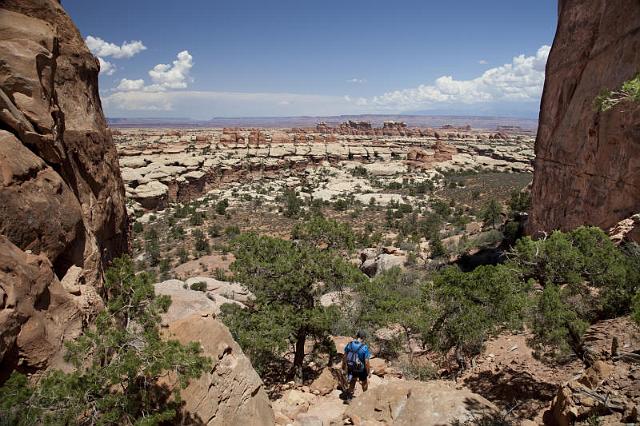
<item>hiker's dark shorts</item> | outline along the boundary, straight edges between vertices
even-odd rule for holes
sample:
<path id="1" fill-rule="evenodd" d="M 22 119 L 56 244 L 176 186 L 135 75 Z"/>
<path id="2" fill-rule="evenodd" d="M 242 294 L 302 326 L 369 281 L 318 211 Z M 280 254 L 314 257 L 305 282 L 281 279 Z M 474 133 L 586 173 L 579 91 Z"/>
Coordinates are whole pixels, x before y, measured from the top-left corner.
<path id="1" fill-rule="evenodd" d="M 366 368 L 359 372 L 349 372 L 350 381 L 356 379 L 361 380 L 359 381 L 363 382 L 367 381 L 368 377 L 368 373 Z"/>

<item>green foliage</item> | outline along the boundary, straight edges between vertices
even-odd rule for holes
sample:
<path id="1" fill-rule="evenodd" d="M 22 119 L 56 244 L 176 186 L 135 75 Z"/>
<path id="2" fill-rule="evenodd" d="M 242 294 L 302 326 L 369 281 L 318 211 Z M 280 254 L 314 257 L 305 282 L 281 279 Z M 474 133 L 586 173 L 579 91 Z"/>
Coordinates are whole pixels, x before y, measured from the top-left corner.
<path id="1" fill-rule="evenodd" d="M 320 214 L 313 215 L 304 222 L 296 224 L 292 231 L 292 238 L 306 242 L 318 248 L 327 249 L 354 250 L 356 237 L 349 225 L 337 221 L 332 219 L 327 219 Z"/>
<path id="2" fill-rule="evenodd" d="M 177 254 L 179 258 L 180 263 L 184 263 L 188 261 L 189 259 L 188 253 L 185 249 L 184 247 L 180 247 L 177 252 Z"/>
<path id="3" fill-rule="evenodd" d="M 189 224 L 192 226 L 199 226 L 203 224 L 204 222 L 204 214 L 200 212 L 196 211 L 194 211 L 191 215 L 189 220 Z"/>
<path id="4" fill-rule="evenodd" d="M 632 303 L 632 318 L 636 323 L 640 324 L 640 290 L 639 290 L 634 297 Z"/>
<path id="5" fill-rule="evenodd" d="M 451 213 L 451 208 L 448 204 L 441 200 L 434 200 L 431 204 L 431 209 L 438 215 L 443 219 L 447 219 Z"/>
<path id="6" fill-rule="evenodd" d="M 88 329 L 76 340 L 67 344 L 66 360 L 76 368 L 70 374 L 58 370 L 47 372 L 35 386 L 31 386 L 24 376 L 14 373 L 0 390 L 0 416 L 10 424 L 26 425 L 42 423 L 51 424 L 155 425 L 173 420 L 177 412 L 180 388 L 186 387 L 190 379 L 196 378 L 210 368 L 211 360 L 201 356 L 200 346 L 195 343 L 183 345 L 176 341 L 161 340 L 159 332 L 159 314 L 167 310 L 171 300 L 166 296 L 155 297 L 151 276 L 144 273 L 135 275 L 130 258 L 115 260 L 113 267 L 107 271 L 105 287 L 108 296 L 106 310 L 99 314 L 93 327 Z M 158 384 L 158 379 L 169 372 L 174 373 L 179 385 L 174 391 L 174 401 L 168 401 L 171 392 Z"/>
<path id="7" fill-rule="evenodd" d="M 633 78 L 621 84 L 620 89 L 612 91 L 608 90 L 603 91 L 600 95 L 596 97 L 594 103 L 598 111 L 603 112 L 607 111 L 613 108 L 621 102 L 625 101 L 640 102 L 640 73 Z"/>
<path id="8" fill-rule="evenodd" d="M 530 192 L 526 191 L 512 191 L 510 199 L 508 203 L 509 211 L 509 216 L 513 218 L 520 213 L 528 212 L 531 206 L 531 196 Z"/>
<path id="9" fill-rule="evenodd" d="M 434 232 L 431 236 L 429 240 L 431 252 L 431 258 L 435 258 L 443 256 L 447 254 L 447 250 L 441 240 L 439 232 Z"/>
<path id="10" fill-rule="evenodd" d="M 543 285 L 552 284 L 570 284 L 575 292 L 580 284 L 586 282 L 593 286 L 601 288 L 598 304 L 591 308 L 601 314 L 610 317 L 628 312 L 632 296 L 639 287 L 638 281 L 639 276 L 637 259 L 627 256 L 615 246 L 601 229 L 594 227 L 580 227 L 568 233 L 553 232 L 548 238 L 534 241 L 527 236 L 516 243 L 512 256 L 513 261 L 519 266 L 525 278 L 533 278 Z"/>
<path id="11" fill-rule="evenodd" d="M 283 200 L 283 208 L 282 206 L 284 216 L 291 218 L 296 218 L 301 214 L 304 203 L 302 199 L 299 198 L 294 190 L 288 189 L 285 190 L 282 198 Z"/>
<path id="12" fill-rule="evenodd" d="M 133 223 L 133 231 L 136 233 L 141 233 L 143 230 L 143 224 L 137 221 Z"/>
<path id="13" fill-rule="evenodd" d="M 353 177 L 368 177 L 369 174 L 367 169 L 362 166 L 357 166 L 353 168 L 349 170 Z"/>
<path id="14" fill-rule="evenodd" d="M 372 280 L 363 281 L 358 287 L 358 291 L 361 296 L 361 312 L 358 321 L 360 328 L 376 329 L 390 325 L 399 325 L 404 331 L 404 338 L 407 343 L 412 331 L 425 330 L 430 319 L 425 315 L 421 302 L 421 285 L 415 276 L 405 273 L 400 268 L 395 267 L 377 276 Z"/>
<path id="15" fill-rule="evenodd" d="M 157 240 L 148 240 L 145 244 L 145 248 L 148 261 L 150 266 L 154 266 L 158 265 L 161 259 L 160 249 L 159 244 Z"/>
<path id="16" fill-rule="evenodd" d="M 304 356 L 304 342 L 309 335 L 322 336 L 330 329 L 336 315 L 335 310 L 322 307 L 318 302 L 320 296 L 326 292 L 353 285 L 367 278 L 352 265 L 330 251 L 321 251 L 310 245 L 303 244 L 299 245 L 289 241 L 253 234 L 242 234 L 233 241 L 233 249 L 236 259 L 231 266 L 235 279 L 245 285 L 255 296 L 253 307 L 246 310 L 226 306 L 223 312 L 223 319 L 257 368 L 262 369 L 267 361 L 280 354 L 291 342 L 296 344 L 295 368 L 301 368 Z"/>
<path id="17" fill-rule="evenodd" d="M 194 247 L 196 253 L 210 253 L 210 248 L 209 243 L 204 234 L 200 229 L 195 229 L 193 232 L 193 236 L 195 240 Z"/>
<path id="18" fill-rule="evenodd" d="M 222 235 L 222 230 L 219 224 L 214 223 L 209 226 L 207 230 L 209 237 L 214 238 L 218 237 Z"/>
<path id="19" fill-rule="evenodd" d="M 565 302 L 568 296 L 566 291 L 562 291 L 557 285 L 551 284 L 546 286 L 537 299 L 531 322 L 536 338 L 536 342 L 541 345 L 550 345 L 557 349 L 559 353 L 565 355 L 571 348 L 575 353 L 579 353 L 583 334 L 589 323 L 579 318 L 577 313 L 569 304 Z"/>
<path id="20" fill-rule="evenodd" d="M 182 226 L 176 225 L 178 226 L 175 226 L 171 227 L 170 234 L 174 239 L 180 239 L 180 240 L 184 238 L 185 232 Z"/>
<path id="21" fill-rule="evenodd" d="M 220 281 L 226 281 L 229 279 L 228 278 L 224 269 L 217 267 L 216 267 L 214 271 L 214 278 Z"/>
<path id="22" fill-rule="evenodd" d="M 219 215 L 224 215 L 229 205 L 229 203 L 227 199 L 221 199 L 223 200 L 218 201 L 215 207 L 215 212 Z"/>
<path id="23" fill-rule="evenodd" d="M 495 199 L 491 199 L 488 203 L 484 208 L 481 214 L 481 218 L 485 225 L 494 227 L 501 222 L 502 214 L 503 212 L 502 207 Z"/>
<path id="24" fill-rule="evenodd" d="M 433 320 L 432 327 L 425 332 L 424 339 L 440 350 L 446 351 L 454 346 L 467 354 L 478 353 L 486 339 L 501 327 L 517 328 L 521 326 L 527 302 L 528 285 L 520 280 L 517 274 L 507 264 L 497 266 L 481 266 L 471 272 L 465 273 L 454 267 L 447 268 L 435 276 L 432 283 L 424 288 L 425 308 Z"/>
<path id="25" fill-rule="evenodd" d="M 171 264 L 170 259 L 166 258 L 162 258 L 159 263 L 159 268 L 161 273 L 165 273 L 169 272 L 171 268 Z"/>
<path id="26" fill-rule="evenodd" d="M 224 232 L 227 237 L 231 239 L 236 237 L 236 236 L 240 234 L 240 228 L 236 225 L 230 225 L 226 227 L 225 226 Z"/>
<path id="27" fill-rule="evenodd" d="M 207 288 L 207 284 L 204 282 L 195 282 L 190 285 L 190 289 L 192 290 L 204 292 Z"/>

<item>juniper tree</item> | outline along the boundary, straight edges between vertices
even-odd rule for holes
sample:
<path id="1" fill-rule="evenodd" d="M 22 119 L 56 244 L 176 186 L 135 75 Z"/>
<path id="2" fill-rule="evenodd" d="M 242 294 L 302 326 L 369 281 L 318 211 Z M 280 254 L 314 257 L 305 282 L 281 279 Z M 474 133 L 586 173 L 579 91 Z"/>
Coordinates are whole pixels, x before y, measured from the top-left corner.
<path id="1" fill-rule="evenodd" d="M 258 368 L 262 368 L 267 360 L 283 353 L 289 344 L 294 345 L 293 373 L 300 379 L 305 354 L 304 345 L 309 336 L 321 337 L 326 335 L 337 315 L 334 309 L 322 307 L 319 302 L 320 296 L 329 291 L 342 289 L 362 281 L 365 277 L 358 269 L 331 251 L 321 251 L 307 244 L 297 244 L 293 242 L 254 234 L 242 234 L 231 243 L 236 258 L 231 267 L 235 279 L 245 285 L 254 295 L 255 299 L 250 308 L 244 310 L 234 305 L 223 305 L 223 320 L 230 328 L 234 336 Z"/>
<path id="2" fill-rule="evenodd" d="M 210 368 L 211 360 L 202 356 L 200 345 L 194 342 L 184 345 L 174 340 L 162 340 L 159 333 L 160 313 L 166 312 L 171 302 L 169 296 L 155 296 L 151 276 L 145 273 L 134 274 L 133 265 L 129 257 L 114 261 L 114 266 L 106 272 L 107 307 L 97 317 L 93 326 L 85 330 L 79 338 L 66 344 L 65 360 L 75 367 L 73 372 L 49 371 L 34 385 L 30 384 L 25 376 L 15 372 L 0 390 L 0 418 L 8 424 L 27 425 L 35 424 L 126 425 L 139 424 L 154 425 L 175 420 L 180 400 L 180 389 L 186 387 L 190 379 L 196 378 Z M 159 379 L 169 373 L 174 374 L 177 380 L 172 399 L 169 388 L 160 384 Z"/>

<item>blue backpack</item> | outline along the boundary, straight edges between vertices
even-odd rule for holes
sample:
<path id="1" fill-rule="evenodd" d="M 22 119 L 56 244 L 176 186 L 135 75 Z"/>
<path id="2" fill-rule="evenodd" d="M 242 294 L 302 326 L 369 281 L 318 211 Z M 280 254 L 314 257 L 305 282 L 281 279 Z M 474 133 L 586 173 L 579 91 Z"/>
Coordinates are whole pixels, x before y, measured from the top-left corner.
<path id="1" fill-rule="evenodd" d="M 361 351 L 365 346 L 365 344 L 360 342 L 352 341 L 347 347 L 347 355 L 346 353 L 348 371 L 353 372 L 361 372 L 365 369 L 365 365 L 360 358 Z M 354 345 L 359 343 L 358 349 L 354 349 Z"/>

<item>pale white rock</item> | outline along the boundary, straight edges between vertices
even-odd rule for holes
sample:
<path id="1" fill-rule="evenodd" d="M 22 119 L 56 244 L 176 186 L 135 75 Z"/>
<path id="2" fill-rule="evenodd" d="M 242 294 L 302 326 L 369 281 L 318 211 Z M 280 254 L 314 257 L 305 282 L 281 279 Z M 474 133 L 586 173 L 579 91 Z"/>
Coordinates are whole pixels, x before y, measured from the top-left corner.
<path id="1" fill-rule="evenodd" d="M 205 173 L 201 171 L 190 171 L 190 172 L 183 174 L 181 177 L 185 178 L 189 180 L 198 180 L 205 176 Z"/>

